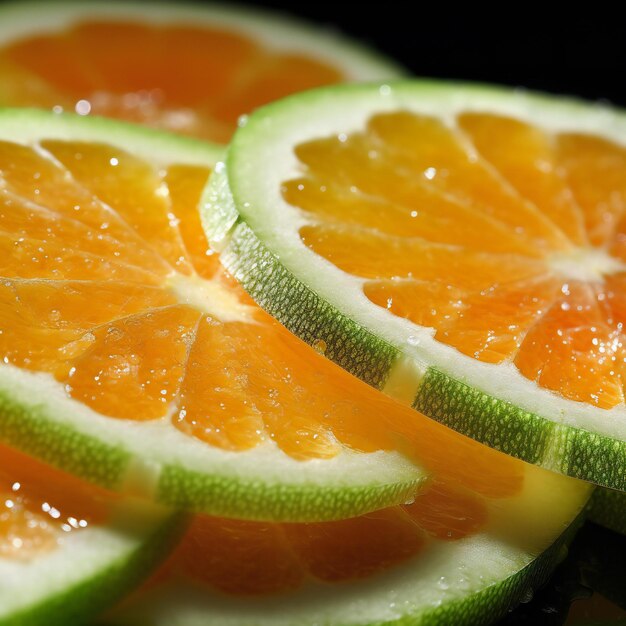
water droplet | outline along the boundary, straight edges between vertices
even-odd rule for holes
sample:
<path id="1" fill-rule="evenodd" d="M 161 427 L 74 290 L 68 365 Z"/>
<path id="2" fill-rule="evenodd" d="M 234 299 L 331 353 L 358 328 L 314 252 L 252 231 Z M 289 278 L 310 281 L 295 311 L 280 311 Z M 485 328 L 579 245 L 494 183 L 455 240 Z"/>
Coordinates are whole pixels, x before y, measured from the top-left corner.
<path id="1" fill-rule="evenodd" d="M 75 105 L 75 112 L 79 115 L 88 115 L 91 110 L 91 103 L 87 100 L 82 99 L 77 101 Z"/>
<path id="2" fill-rule="evenodd" d="M 421 341 L 417 336 L 413 335 L 409 335 L 407 339 L 407 343 L 412 346 L 418 346 L 421 342 Z"/>
<path id="3" fill-rule="evenodd" d="M 312 346 L 316 352 L 320 353 L 318 354 L 324 355 L 327 349 L 327 345 L 325 341 L 323 339 L 319 339 L 314 342 Z"/>
<path id="4" fill-rule="evenodd" d="M 124 333 L 118 327 L 114 326 L 110 326 L 107 330 L 107 335 L 108 339 L 113 340 L 117 340 L 121 339 L 124 335 Z"/>

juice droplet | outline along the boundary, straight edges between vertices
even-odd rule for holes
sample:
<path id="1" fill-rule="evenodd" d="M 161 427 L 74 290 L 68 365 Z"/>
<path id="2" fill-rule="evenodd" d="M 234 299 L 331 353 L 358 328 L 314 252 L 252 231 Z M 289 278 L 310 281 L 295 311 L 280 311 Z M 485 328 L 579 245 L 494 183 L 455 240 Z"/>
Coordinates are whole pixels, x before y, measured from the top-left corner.
<path id="1" fill-rule="evenodd" d="M 325 341 L 321 339 L 319 339 L 314 342 L 312 347 L 313 347 L 315 351 L 322 355 L 324 355 L 327 349 L 327 345 Z"/>

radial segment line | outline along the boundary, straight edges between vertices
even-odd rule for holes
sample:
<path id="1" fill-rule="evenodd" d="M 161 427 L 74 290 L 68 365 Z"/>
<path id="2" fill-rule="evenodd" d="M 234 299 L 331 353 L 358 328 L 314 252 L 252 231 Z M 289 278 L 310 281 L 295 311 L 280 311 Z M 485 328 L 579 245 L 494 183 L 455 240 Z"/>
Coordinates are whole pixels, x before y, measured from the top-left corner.
<path id="1" fill-rule="evenodd" d="M 546 224 L 551 226 L 570 247 L 574 245 L 568 234 L 553 220 L 546 216 L 544 212 L 529 198 L 523 196 L 501 171 L 478 150 L 471 138 L 464 130 L 455 125 L 453 130 L 459 139 L 459 143 L 463 148 L 466 154 L 470 155 L 474 158 L 476 163 L 480 163 L 485 170 L 491 174 L 510 195 L 514 196 L 521 202 Z M 558 175 L 570 192 L 572 191 L 562 176 Z M 582 232 L 586 233 L 584 226 L 584 222 L 582 222 Z M 580 209 L 576 201 L 576 207 Z M 573 194 L 570 195 L 574 198 Z"/>
<path id="2" fill-rule="evenodd" d="M 70 171 L 51 153 L 39 144 L 36 144 L 35 149 L 43 157 L 49 160 L 64 173 L 65 176 L 79 189 L 90 197 L 101 207 L 117 220 L 118 223 L 126 228 L 131 235 L 157 258 L 166 267 L 173 271 L 177 271 L 160 253 L 158 249 L 144 238 L 122 215 L 107 203 L 97 196 L 73 177 Z"/>
<path id="3" fill-rule="evenodd" d="M 113 259 L 105 259 L 111 262 L 116 266 L 121 269 L 125 268 L 136 271 L 138 274 L 143 275 L 148 279 L 147 286 L 150 286 L 150 279 L 154 280 L 154 276 L 159 276 L 142 267 L 137 266 Z M 97 255 L 78 249 L 63 245 L 63 249 L 74 253 L 83 258 L 92 260 L 98 264 L 102 261 L 102 255 Z M 16 239 L 14 233 L 9 233 L 0 228 L 0 238 L 3 238 L 11 243 L 15 243 Z M 35 244 L 41 244 L 40 249 L 51 243 L 40 239 L 29 238 L 24 239 Z M 1 278 L 13 279 L 15 277 L 9 276 L 4 276 L 0 273 Z M 44 280 L 55 281 L 53 277 L 39 280 Z M 75 280 L 73 279 L 64 278 L 60 280 Z M 61 247 L 55 242 L 55 247 Z M 90 282 L 88 279 L 84 282 Z M 141 282 L 136 284 L 145 284 Z M 102 280 L 101 278 L 95 280 Z"/>
<path id="4" fill-rule="evenodd" d="M 526 250 L 529 257 L 534 258 L 546 255 L 537 249 L 533 240 L 512 231 L 510 226 L 493 216 L 485 213 L 463 200 L 444 191 L 426 184 L 421 181 L 414 181 L 417 186 L 425 193 L 451 204 L 462 213 L 469 215 L 473 218 L 496 230 L 501 236 L 512 239 Z M 386 205 L 401 213 L 408 212 L 414 210 L 418 212 L 424 211 L 423 207 L 417 203 L 411 204 L 390 199 L 365 191 L 356 185 L 357 193 L 346 191 L 345 186 L 325 183 L 327 187 L 346 199 L 356 196 L 374 204 L 378 204 L 384 209 Z M 337 217 L 330 221 L 325 219 L 307 220 L 308 223 L 330 224 L 334 223 L 349 227 L 360 227 L 364 229 L 368 229 L 374 233 L 379 232 L 376 227 L 367 226 Z M 307 214 L 317 216 L 316 212 L 300 207 L 301 211 Z M 450 244 L 451 245 L 459 245 L 466 249 L 475 249 L 472 245 Z M 315 184 L 316 177 L 308 177 L 308 180 Z M 418 237 L 436 243 L 443 243 L 435 240 Z M 410 240 L 413 237 L 405 237 Z"/>
<path id="5" fill-rule="evenodd" d="M 18 194 L 13 191 L 5 190 L 2 195 L 8 196 L 10 200 L 17 200 L 19 209 L 28 209 L 39 213 L 43 216 L 49 216 L 53 219 L 60 218 L 61 221 L 74 225 L 77 229 L 82 230 L 85 235 L 95 228 L 85 222 L 46 206 L 37 203 Z M 129 244 L 121 241 L 107 231 L 102 231 L 109 241 L 115 244 L 119 244 L 120 250 L 128 250 Z M 131 263 L 119 262 L 143 270 L 156 276 L 160 275 L 148 268 L 142 267 Z M 158 263 L 162 263 L 162 257 L 153 254 L 152 259 Z M 2 209 L 2 205 L 0 205 L 0 210 Z M 75 247 L 71 249 L 77 250 Z M 147 249 L 146 252 L 151 252 Z"/>
<path id="6" fill-rule="evenodd" d="M 459 144 L 463 149 L 466 155 L 474 160 L 474 162 L 481 165 L 485 171 L 493 177 L 509 195 L 514 197 L 533 213 L 536 218 L 555 233 L 562 242 L 565 247 L 571 248 L 573 244 L 567 234 L 556 224 L 543 213 L 536 204 L 520 194 L 517 190 L 492 163 L 485 159 L 481 153 L 477 150 L 469 137 L 457 126 L 452 130 L 454 130 L 459 140 Z"/>

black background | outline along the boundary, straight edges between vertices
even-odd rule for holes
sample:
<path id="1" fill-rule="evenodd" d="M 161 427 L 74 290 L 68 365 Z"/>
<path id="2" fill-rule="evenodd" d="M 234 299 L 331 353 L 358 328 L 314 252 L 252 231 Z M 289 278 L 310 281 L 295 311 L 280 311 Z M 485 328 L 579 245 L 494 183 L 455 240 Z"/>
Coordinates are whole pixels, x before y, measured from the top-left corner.
<path id="1" fill-rule="evenodd" d="M 419 76 L 491 82 L 609 101 L 626 107 L 626 19 L 615 10 L 607 10 L 599 3 L 583 2 L 577 10 L 571 2 L 556 8 L 556 3 L 530 4 L 504 3 L 488 9 L 475 3 L 466 3 L 461 8 L 440 1 L 394 2 L 379 0 L 370 3 L 310 2 L 284 2 L 273 0 L 268 2 L 247 2 L 262 7 L 276 9 L 325 25 L 357 38 L 402 63 L 410 72 Z"/>

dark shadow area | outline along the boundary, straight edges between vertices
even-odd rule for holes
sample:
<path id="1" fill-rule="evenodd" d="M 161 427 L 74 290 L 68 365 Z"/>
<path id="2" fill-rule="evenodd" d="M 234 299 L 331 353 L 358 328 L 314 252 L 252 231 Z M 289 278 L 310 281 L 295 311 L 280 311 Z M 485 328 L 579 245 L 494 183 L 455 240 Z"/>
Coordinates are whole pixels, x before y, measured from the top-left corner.
<path id="1" fill-rule="evenodd" d="M 603 625 L 626 626 L 626 538 L 589 522 L 579 533 L 570 548 L 567 558 L 558 568 L 547 585 L 537 592 L 530 602 L 523 604 L 499 622 L 497 626 L 598 626 Z"/>
<path id="2" fill-rule="evenodd" d="M 626 106 L 626 42 L 624 22 L 617 11 L 605 10 L 584 3 L 579 10 L 568 5 L 567 11 L 550 11 L 555 17 L 547 17 L 540 7 L 525 6 L 522 11 L 511 5 L 503 5 L 494 12 L 475 4 L 466 4 L 460 9 L 444 3 L 418 3 L 394 2 L 353 4 L 332 2 L 298 3 L 276 0 L 262 2 L 247 2 L 258 6 L 282 10 L 347 33 L 399 61 L 412 73 L 419 76 L 498 83 L 609 101 Z"/>

